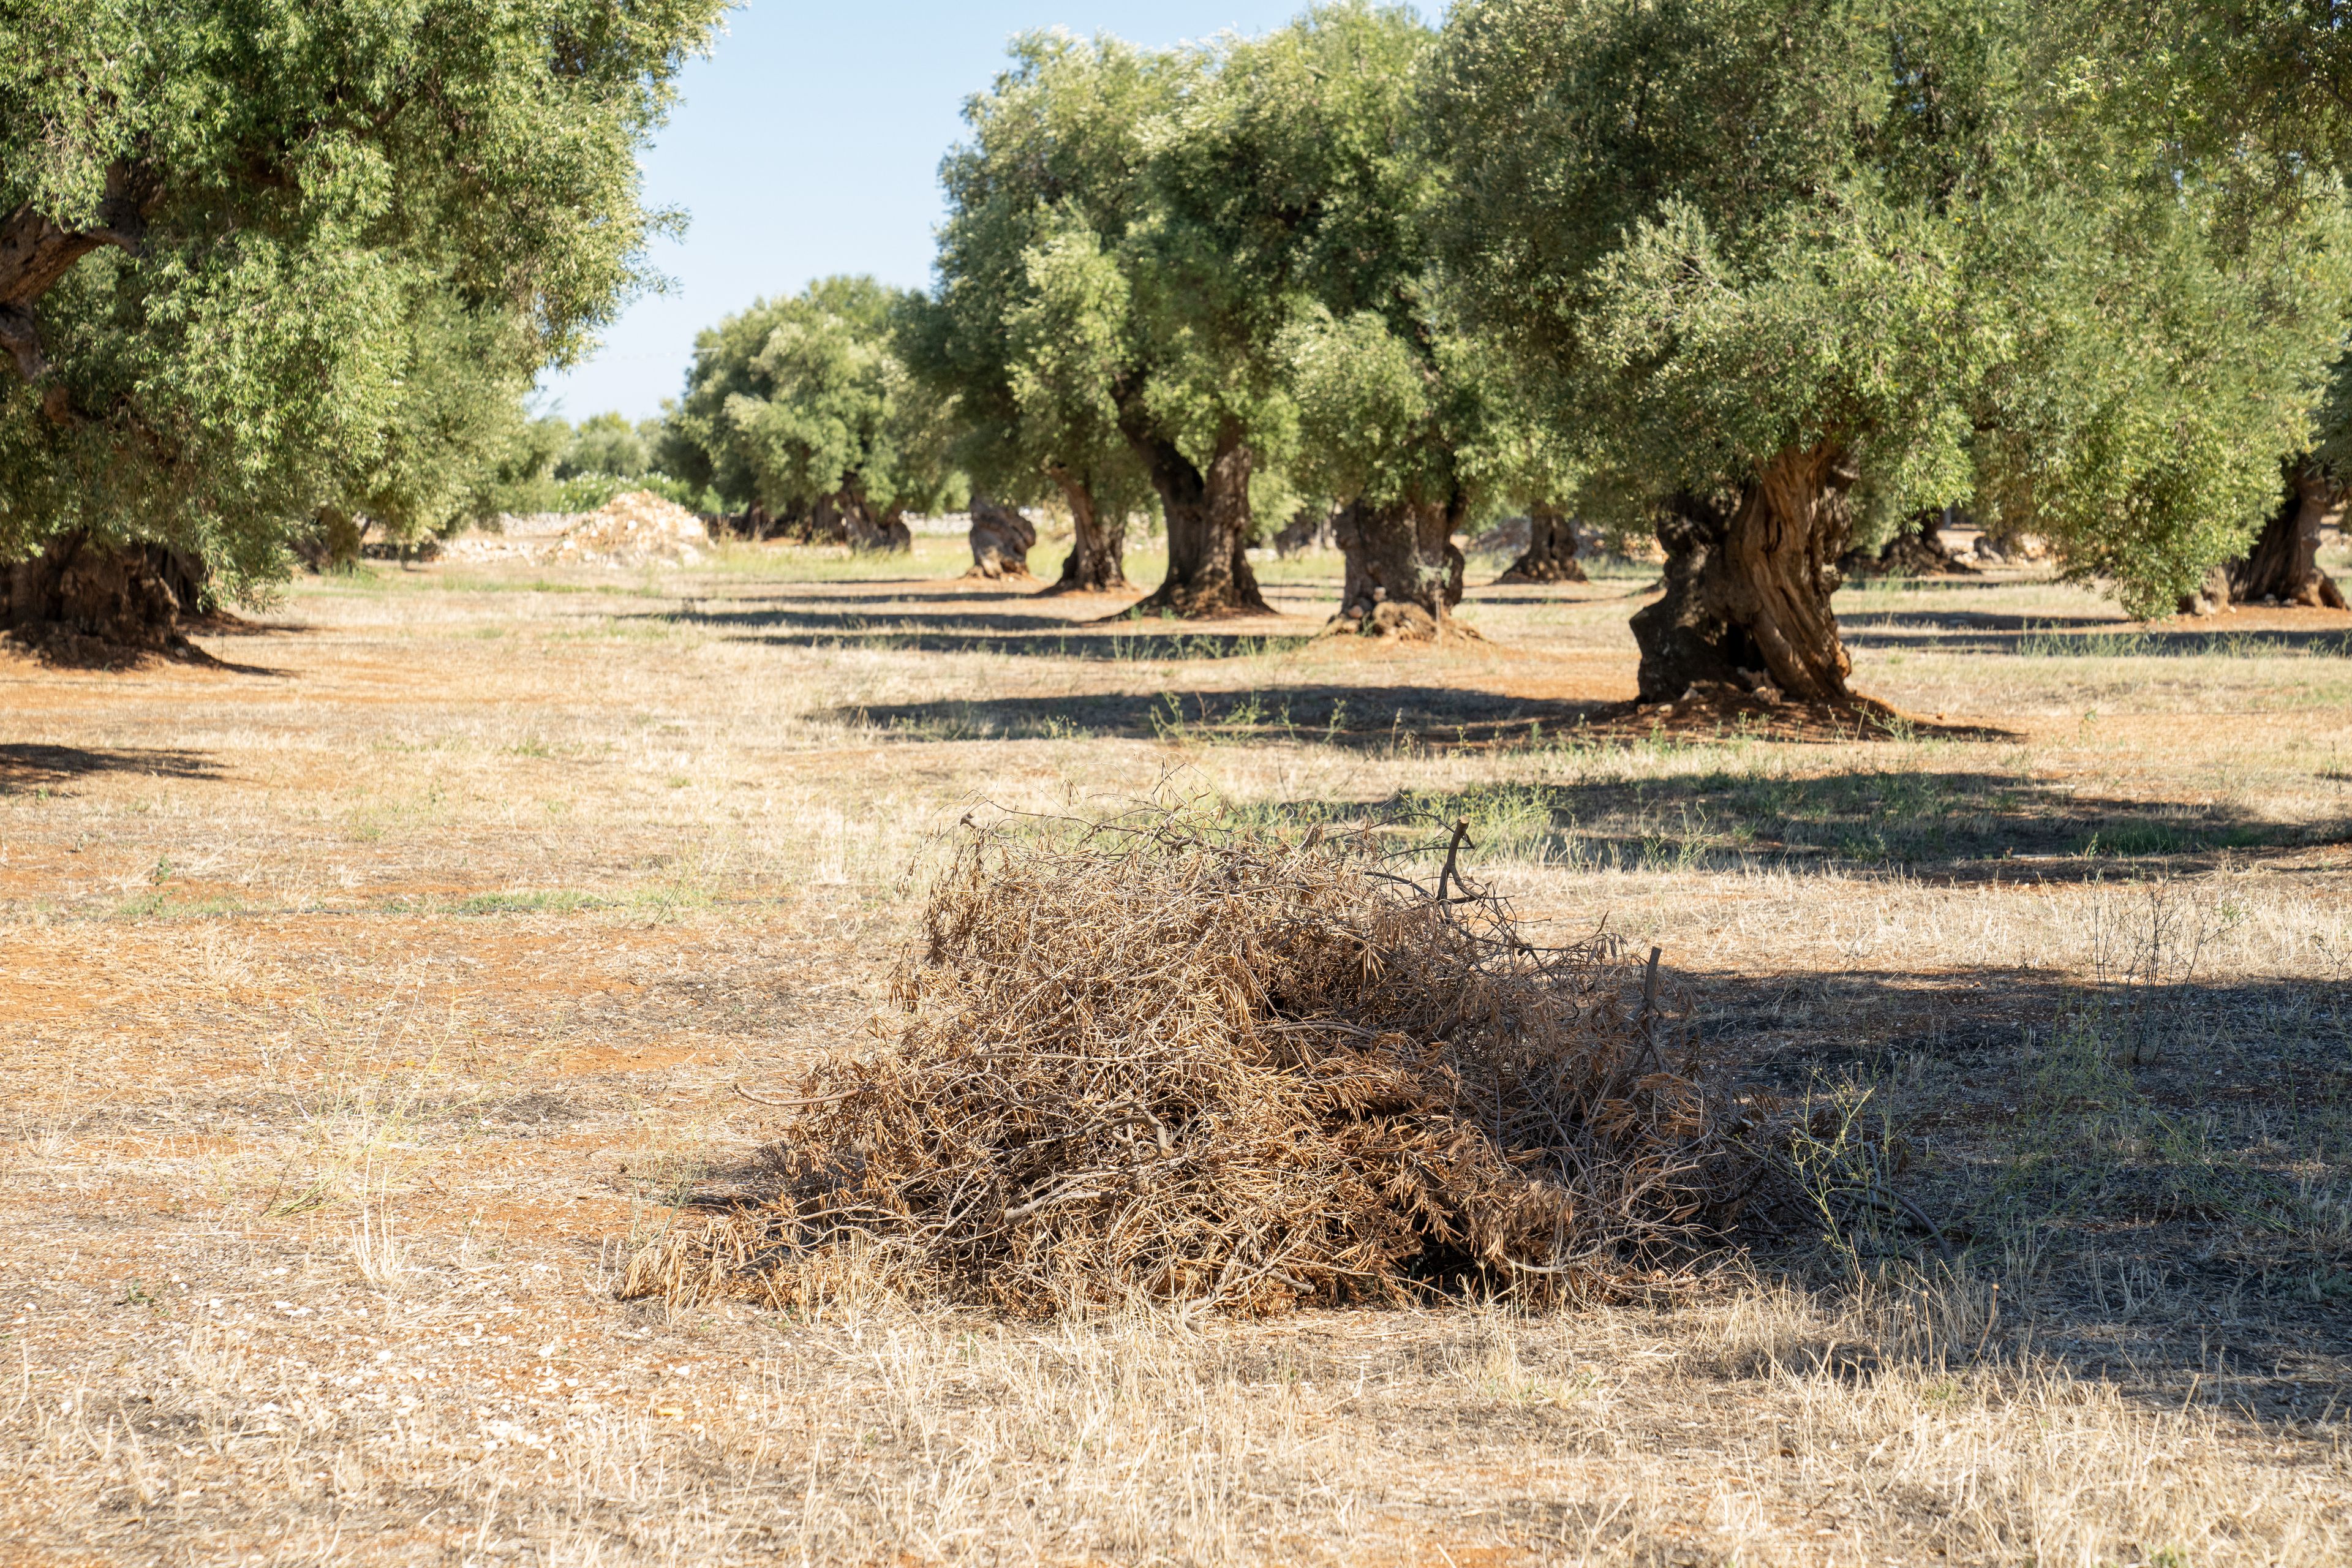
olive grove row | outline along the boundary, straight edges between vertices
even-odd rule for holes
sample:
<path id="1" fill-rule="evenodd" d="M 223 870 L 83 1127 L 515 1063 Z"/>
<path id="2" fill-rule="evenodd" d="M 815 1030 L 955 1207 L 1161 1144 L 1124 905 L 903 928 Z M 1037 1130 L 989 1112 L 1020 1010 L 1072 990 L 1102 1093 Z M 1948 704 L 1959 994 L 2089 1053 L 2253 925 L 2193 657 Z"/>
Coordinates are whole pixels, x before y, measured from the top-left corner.
<path id="1" fill-rule="evenodd" d="M 1831 607 L 1839 556 L 1949 507 L 2050 540 L 2066 569 L 2151 614 L 2274 554 L 2308 579 L 2307 537 L 2347 466 L 2334 384 L 2352 312 L 2352 216 L 2343 187 L 2352 49 L 2326 10 L 2229 0 L 1464 0 L 1434 28 L 1407 10 L 1348 0 L 1268 34 L 1155 50 L 1051 31 L 1023 36 L 941 168 L 949 207 L 929 289 L 838 278 L 740 312 L 701 336 L 682 397 L 636 442 L 667 485 L 772 525 L 875 531 L 901 510 L 1059 501 L 1074 524 L 1062 586 L 1122 587 L 1128 520 L 1157 515 L 1170 564 L 1142 609 L 1203 616 L 1263 608 L 1245 549 L 1265 519 L 1328 509 L 1349 549 L 1349 598 L 1406 600 L 1443 625 L 1462 582 L 1456 531 L 1506 509 L 1535 518 L 1538 550 L 1565 548 L 1567 515 L 1664 546 L 1666 595 L 1635 616 L 1646 696 L 1716 682 L 1840 700 L 1849 667 Z M 335 513 L 414 533 L 482 510 L 536 463 L 520 397 L 539 368 L 576 355 L 636 281 L 646 232 L 631 155 L 661 114 L 677 63 L 709 38 L 718 0 L 539 0 L 492 9 L 383 0 L 29 5 L 0 3 L 0 330 L 16 373 L 0 380 L 0 560 L 94 540 L 173 550 L 235 593 L 283 574 L 289 544 Z"/>

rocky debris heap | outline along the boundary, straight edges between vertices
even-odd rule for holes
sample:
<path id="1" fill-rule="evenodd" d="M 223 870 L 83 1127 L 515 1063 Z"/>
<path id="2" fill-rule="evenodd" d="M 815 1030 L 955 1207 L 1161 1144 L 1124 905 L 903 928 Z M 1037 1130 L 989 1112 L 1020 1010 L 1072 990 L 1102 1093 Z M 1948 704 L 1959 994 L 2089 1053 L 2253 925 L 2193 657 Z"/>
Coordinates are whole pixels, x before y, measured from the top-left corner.
<path id="1" fill-rule="evenodd" d="M 690 564 L 701 559 L 709 538 L 705 523 L 694 513 L 650 491 L 639 490 L 617 496 L 595 511 L 565 520 L 560 531 L 551 531 L 541 519 L 511 519 L 507 533 L 463 538 L 446 547 L 445 558 L 467 562 L 522 561 L 548 564 L 573 564 L 625 567 L 656 563 Z"/>

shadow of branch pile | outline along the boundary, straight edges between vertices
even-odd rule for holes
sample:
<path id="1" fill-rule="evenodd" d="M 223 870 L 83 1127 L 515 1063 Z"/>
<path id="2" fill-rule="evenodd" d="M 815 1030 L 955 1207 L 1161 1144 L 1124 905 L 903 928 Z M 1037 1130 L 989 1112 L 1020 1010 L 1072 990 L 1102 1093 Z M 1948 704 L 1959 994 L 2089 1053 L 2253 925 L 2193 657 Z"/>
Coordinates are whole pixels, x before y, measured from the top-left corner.
<path id="1" fill-rule="evenodd" d="M 1818 772 L 1708 767 L 1664 776 L 1594 776 L 1569 783 L 1486 785 L 1452 792 L 1407 792 L 1368 807 L 1297 799 L 1278 807 L 1280 820 L 1391 819 L 1428 813 L 1470 817 L 1475 840 L 1499 858 L 1579 869 L 1717 871 L 1779 868 L 1840 870 L 1895 869 L 1940 882 L 2098 880 L 2143 867 L 2193 869 L 2205 862 L 2287 858 L 2352 837 L 2352 822 L 2341 817 L 2278 821 L 2222 799 L 2191 803 L 2098 795 L 2020 770 L 1876 767 Z"/>
<path id="2" fill-rule="evenodd" d="M 2005 1320 L 2076 1369 L 2181 1399 L 2192 1375 L 2204 1394 L 2270 1417 L 2311 1419 L 2352 1370 L 2352 976 L 2320 972 L 2291 976 L 2207 976 L 2200 969 L 2201 909 L 2158 887 L 2115 900 L 2113 932 L 2094 932 L 2091 974 L 2016 968 L 1697 978 L 1690 982 L 1705 1014 L 1709 1057 L 1793 1105 L 1821 1164 L 1848 1191 L 1881 1180 L 1918 1196 L 1956 1247 L 1970 1277 L 2000 1282 Z M 1854 1279 L 1934 1263 L 1916 1230 L 1816 1183 L 1813 1223 L 1759 1253 L 1808 1279 Z"/>
<path id="3" fill-rule="evenodd" d="M 1710 1084 L 1658 1008 L 1657 975 L 1599 941 L 1546 951 L 1523 941 L 1506 905 L 1467 888 L 1451 853 L 1433 889 L 1395 872 L 1364 836 L 1215 834 L 1179 814 L 1155 812 L 1103 826 L 966 828 L 926 910 L 927 951 L 903 966 L 895 991 L 908 1017 L 894 1041 L 814 1070 L 767 1160 L 761 1200 L 664 1239 L 634 1260 L 628 1292 L 802 1304 L 878 1278 L 899 1291 L 1032 1313 L 1145 1300 L 1260 1314 L 1307 1304 L 1403 1301 L 1453 1276 L 1480 1275 L 1528 1299 L 1588 1298 L 1654 1279 L 1718 1235 L 1756 1194 L 1768 1171 L 1744 1145 L 1751 1113 Z"/>

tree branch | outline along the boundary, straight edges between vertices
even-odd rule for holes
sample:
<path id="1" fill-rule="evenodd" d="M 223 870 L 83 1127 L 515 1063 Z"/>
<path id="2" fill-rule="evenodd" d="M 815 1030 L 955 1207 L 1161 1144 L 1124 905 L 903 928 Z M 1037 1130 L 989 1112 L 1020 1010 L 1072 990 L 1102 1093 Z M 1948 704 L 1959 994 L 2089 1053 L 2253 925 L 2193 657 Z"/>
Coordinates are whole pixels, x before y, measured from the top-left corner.
<path id="1" fill-rule="evenodd" d="M 84 257 L 110 245 L 135 257 L 143 253 L 147 232 L 146 216 L 162 192 L 160 179 L 144 167 L 119 162 L 109 168 L 106 185 L 90 226 L 70 230 L 26 203 L 0 219 L 0 340 L 20 377 L 29 385 L 38 385 L 49 374 L 35 308 L 40 299 Z M 69 396 L 63 387 L 52 385 L 41 399 L 45 414 L 60 424 L 73 421 Z"/>

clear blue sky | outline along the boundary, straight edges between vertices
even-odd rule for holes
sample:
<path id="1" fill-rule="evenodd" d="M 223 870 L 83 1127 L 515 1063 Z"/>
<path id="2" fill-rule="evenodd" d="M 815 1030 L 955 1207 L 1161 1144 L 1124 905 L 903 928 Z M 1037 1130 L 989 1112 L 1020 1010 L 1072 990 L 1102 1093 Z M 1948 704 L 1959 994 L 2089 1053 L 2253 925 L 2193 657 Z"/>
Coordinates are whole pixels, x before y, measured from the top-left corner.
<path id="1" fill-rule="evenodd" d="M 824 274 L 867 271 L 894 285 L 927 286 L 940 204 L 936 168 L 961 132 L 964 98 L 986 87 L 1003 61 L 1004 41 L 1019 30 L 1060 24 L 1084 35 L 1105 30 L 1149 46 L 1210 37 L 1227 27 L 1255 33 L 1281 24 L 1305 6 L 1302 0 L 876 0 L 845 5 L 797 0 L 754 0 L 732 15 L 712 58 L 692 61 L 681 75 L 682 100 L 643 163 L 648 202 L 687 209 L 691 222 L 682 241 L 656 243 L 650 258 L 674 289 L 636 301 L 604 333 L 602 350 L 573 371 L 544 379 L 541 402 L 575 420 L 611 408 L 642 419 L 679 390 L 696 331 L 761 296 L 792 292 Z"/>

